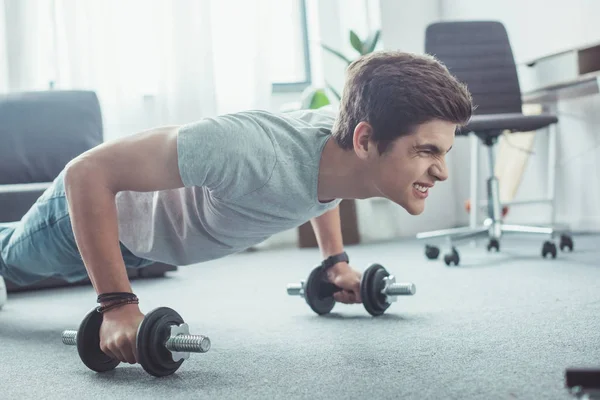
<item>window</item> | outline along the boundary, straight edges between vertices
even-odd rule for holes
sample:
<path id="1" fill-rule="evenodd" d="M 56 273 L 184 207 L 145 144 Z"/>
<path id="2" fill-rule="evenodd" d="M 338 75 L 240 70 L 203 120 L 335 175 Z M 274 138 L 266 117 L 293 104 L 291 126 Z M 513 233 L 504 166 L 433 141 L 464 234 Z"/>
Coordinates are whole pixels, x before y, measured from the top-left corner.
<path id="1" fill-rule="evenodd" d="M 270 61 L 271 74 L 274 92 L 300 91 L 307 87 L 311 82 L 306 9 L 305 0 L 271 1 L 271 50 L 274 55 Z"/>

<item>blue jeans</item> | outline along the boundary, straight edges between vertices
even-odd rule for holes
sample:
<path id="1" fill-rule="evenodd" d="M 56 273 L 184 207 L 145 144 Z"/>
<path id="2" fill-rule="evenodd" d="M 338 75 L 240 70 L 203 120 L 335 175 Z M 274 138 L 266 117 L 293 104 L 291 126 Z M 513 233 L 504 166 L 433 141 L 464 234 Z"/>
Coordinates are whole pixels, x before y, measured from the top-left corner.
<path id="1" fill-rule="evenodd" d="M 78 281 L 87 277 L 87 272 L 75 241 L 66 198 L 63 179 L 64 170 L 23 217 L 20 222 L 0 224 L 0 275 L 20 286 L 29 285 L 50 277 L 55 277 L 70 282 Z M 121 251 L 127 268 L 137 268 L 149 265 L 152 261 L 137 257 L 121 244 Z"/>

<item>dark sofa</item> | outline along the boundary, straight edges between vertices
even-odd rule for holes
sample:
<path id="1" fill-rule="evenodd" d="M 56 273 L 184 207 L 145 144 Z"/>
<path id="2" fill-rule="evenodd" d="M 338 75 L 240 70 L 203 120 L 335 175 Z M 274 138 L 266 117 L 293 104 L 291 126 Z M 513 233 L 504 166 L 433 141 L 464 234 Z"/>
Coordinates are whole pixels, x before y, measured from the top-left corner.
<path id="1" fill-rule="evenodd" d="M 82 153 L 103 142 L 103 126 L 101 108 L 96 94 L 91 91 L 52 91 L 13 93 L 0 96 L 0 222 L 14 222 L 19 220 L 70 160 Z M 156 263 L 141 269 L 128 271 L 130 278 L 153 277 L 163 276 L 166 272 L 177 270 L 176 266 Z M 89 280 L 69 284 L 57 279 L 49 279 L 27 287 L 18 287 L 8 280 L 7 287 L 9 292 L 70 285 L 89 284 Z"/>

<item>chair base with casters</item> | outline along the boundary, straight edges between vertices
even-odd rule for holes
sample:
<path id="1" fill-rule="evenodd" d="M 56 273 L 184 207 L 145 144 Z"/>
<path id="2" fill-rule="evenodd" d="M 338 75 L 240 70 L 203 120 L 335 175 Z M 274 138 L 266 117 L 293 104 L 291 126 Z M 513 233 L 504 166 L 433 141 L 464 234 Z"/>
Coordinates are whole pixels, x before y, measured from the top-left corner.
<path id="1" fill-rule="evenodd" d="M 504 224 L 502 214 L 502 206 L 500 200 L 499 182 L 495 174 L 494 146 L 503 131 L 486 132 L 481 134 L 476 134 L 487 147 L 490 175 L 487 181 L 487 192 L 488 216 L 480 227 L 463 227 L 418 233 L 417 239 L 425 240 L 446 238 L 448 243 L 449 252 L 444 255 L 444 261 L 447 266 L 460 264 L 460 256 L 454 244 L 466 241 L 488 238 L 487 251 L 495 250 L 499 252 L 501 238 L 505 235 L 509 234 L 528 235 L 545 240 L 541 248 L 541 254 L 545 259 L 548 255 L 555 259 L 557 255 L 556 236 L 560 237 L 559 249 L 573 251 L 573 241 L 566 226 L 553 225 L 543 226 L 536 226 Z M 425 256 L 430 259 L 437 259 L 440 252 L 438 247 L 427 243 L 425 247 Z"/>

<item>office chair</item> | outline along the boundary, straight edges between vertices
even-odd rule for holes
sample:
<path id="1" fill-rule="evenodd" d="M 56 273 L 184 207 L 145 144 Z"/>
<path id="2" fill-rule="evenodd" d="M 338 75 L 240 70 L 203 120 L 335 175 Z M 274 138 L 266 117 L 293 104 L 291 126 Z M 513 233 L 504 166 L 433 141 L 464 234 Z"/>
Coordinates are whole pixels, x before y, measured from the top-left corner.
<path id="1" fill-rule="evenodd" d="M 511 233 L 533 235 L 547 238 L 542 247 L 542 257 L 549 255 L 556 259 L 557 251 L 553 238 L 561 233 L 560 245 L 561 251 L 566 248 L 573 249 L 573 242 L 566 229 L 560 230 L 555 226 L 532 226 L 503 224 L 502 207 L 500 200 L 499 183 L 494 170 L 495 163 L 494 150 L 499 136 L 507 132 L 524 132 L 542 129 L 558 122 L 556 115 L 523 115 L 521 92 L 511 47 L 505 27 L 498 21 L 457 21 L 433 23 L 426 28 L 425 52 L 432 55 L 445 64 L 452 74 L 467 85 L 476 107 L 471 120 L 458 134 L 463 135 L 474 134 L 487 148 L 489 167 L 489 177 L 487 181 L 487 212 L 488 216 L 482 225 L 474 228 L 465 227 L 418 233 L 417 239 L 447 238 L 449 242 L 450 252 L 444 255 L 446 265 L 458 265 L 461 260 L 454 244 L 461 241 L 488 238 L 487 250 L 500 250 L 500 240 L 503 234 Z M 425 248 L 425 255 L 430 259 L 436 259 L 439 255 L 439 247 L 427 244 Z M 479 206 L 475 203 L 472 208 Z"/>

